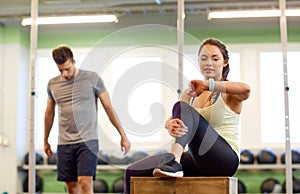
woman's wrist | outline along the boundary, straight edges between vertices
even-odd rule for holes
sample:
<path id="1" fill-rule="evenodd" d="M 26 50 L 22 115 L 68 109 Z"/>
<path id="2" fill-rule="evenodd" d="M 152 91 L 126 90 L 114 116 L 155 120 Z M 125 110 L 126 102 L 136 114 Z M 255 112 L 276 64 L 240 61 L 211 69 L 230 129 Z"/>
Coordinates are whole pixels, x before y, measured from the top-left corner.
<path id="1" fill-rule="evenodd" d="M 169 117 L 165 123 L 165 129 L 169 129 L 169 122 L 171 121 L 171 117 Z"/>
<path id="2" fill-rule="evenodd" d="M 168 124 L 169 120 L 168 119 L 165 123 L 165 127 L 164 125 L 165 129 L 168 129 Z"/>
<path id="3" fill-rule="evenodd" d="M 226 91 L 226 87 L 224 86 L 226 86 L 224 81 L 220 80 L 221 81 L 214 81 L 214 91 L 225 92 L 229 92 L 227 91 Z"/>
<path id="4" fill-rule="evenodd" d="M 215 88 L 213 87 L 215 86 L 214 79 L 213 78 L 209 78 L 208 81 L 208 90 L 210 91 L 214 91 Z"/>

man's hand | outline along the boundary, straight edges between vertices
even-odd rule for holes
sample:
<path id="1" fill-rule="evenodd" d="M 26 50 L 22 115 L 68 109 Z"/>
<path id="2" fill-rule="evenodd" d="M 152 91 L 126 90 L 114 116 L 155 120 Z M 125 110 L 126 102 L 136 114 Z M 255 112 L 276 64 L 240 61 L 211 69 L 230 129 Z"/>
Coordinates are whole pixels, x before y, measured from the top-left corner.
<path id="1" fill-rule="evenodd" d="M 129 152 L 131 145 L 131 144 L 127 137 L 123 137 L 125 138 L 122 138 L 120 143 L 121 145 L 121 149 L 123 153 L 124 150 L 124 154 L 127 154 Z"/>
<path id="2" fill-rule="evenodd" d="M 52 152 L 50 144 L 47 142 L 48 143 L 44 143 L 44 150 L 47 156 L 49 157 L 53 156 L 53 152 Z"/>

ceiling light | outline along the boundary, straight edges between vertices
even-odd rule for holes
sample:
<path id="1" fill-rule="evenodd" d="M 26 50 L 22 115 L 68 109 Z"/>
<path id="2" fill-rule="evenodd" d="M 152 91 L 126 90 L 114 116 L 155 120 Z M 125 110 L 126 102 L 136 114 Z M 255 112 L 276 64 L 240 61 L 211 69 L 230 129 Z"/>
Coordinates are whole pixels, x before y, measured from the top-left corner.
<path id="1" fill-rule="evenodd" d="M 38 17 L 37 19 L 37 23 L 38 25 L 53 24 L 58 24 L 85 23 L 93 23 L 112 22 L 118 22 L 118 18 L 114 15 L 86 15 L 84 16 L 67 16 L 47 17 Z M 24 26 L 33 24 L 32 23 L 32 18 L 26 18 L 22 20 L 22 25 Z"/>
<path id="2" fill-rule="evenodd" d="M 209 20 L 219 18 L 245 18 L 264 17 L 279 17 L 281 14 L 281 10 L 245 10 L 241 11 L 215 11 L 211 12 L 208 14 L 208 18 Z M 300 16 L 300 9 L 292 9 L 288 10 L 285 10 L 286 17 L 287 16 Z"/>

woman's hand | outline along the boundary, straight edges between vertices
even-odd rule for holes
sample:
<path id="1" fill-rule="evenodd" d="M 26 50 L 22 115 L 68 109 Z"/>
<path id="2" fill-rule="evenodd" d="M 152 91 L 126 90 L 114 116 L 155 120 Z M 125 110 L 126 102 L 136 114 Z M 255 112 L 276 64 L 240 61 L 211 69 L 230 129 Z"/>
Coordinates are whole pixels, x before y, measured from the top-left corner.
<path id="1" fill-rule="evenodd" d="M 166 124 L 166 128 L 167 128 L 170 135 L 175 138 L 179 138 L 186 134 L 188 130 L 188 128 L 183 122 L 183 121 L 177 118 L 173 119 L 171 118 L 167 120 Z"/>
<path id="2" fill-rule="evenodd" d="M 208 90 L 208 86 L 209 88 L 207 81 L 199 80 L 193 80 L 189 82 L 189 88 L 188 95 L 192 97 L 196 97 L 198 96 L 205 91 Z"/>

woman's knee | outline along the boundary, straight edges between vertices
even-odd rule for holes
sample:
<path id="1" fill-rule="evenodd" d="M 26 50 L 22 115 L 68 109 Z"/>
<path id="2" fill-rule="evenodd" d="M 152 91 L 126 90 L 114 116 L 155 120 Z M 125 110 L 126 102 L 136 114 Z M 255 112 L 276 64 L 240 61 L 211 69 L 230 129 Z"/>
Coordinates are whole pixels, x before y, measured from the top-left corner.
<path id="1" fill-rule="evenodd" d="M 190 105 L 183 101 L 179 101 L 177 102 L 173 105 L 173 109 L 172 114 L 173 112 L 173 118 L 180 118 L 180 116 L 182 112 L 182 110 L 186 110 L 189 106 L 190 108 Z"/>
<path id="2" fill-rule="evenodd" d="M 190 106 L 189 104 L 183 101 L 177 101 L 174 105 L 174 106 L 172 107 L 177 108 L 183 107 Z"/>

